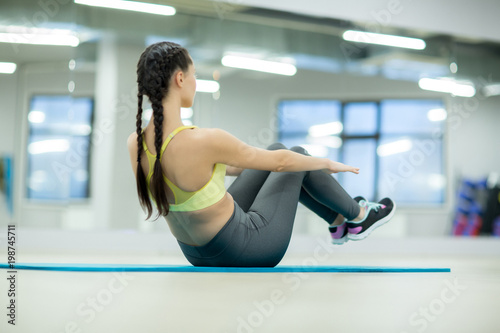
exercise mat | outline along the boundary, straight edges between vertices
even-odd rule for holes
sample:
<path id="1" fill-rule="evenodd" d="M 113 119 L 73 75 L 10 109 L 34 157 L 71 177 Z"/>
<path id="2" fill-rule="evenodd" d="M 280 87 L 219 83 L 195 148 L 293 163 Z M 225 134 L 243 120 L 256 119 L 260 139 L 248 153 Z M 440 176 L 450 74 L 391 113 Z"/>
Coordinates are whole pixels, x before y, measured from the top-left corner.
<path id="1" fill-rule="evenodd" d="M 71 271 L 86 272 L 178 272 L 186 273 L 188 272 L 211 273 L 275 273 L 298 272 L 325 273 L 422 273 L 451 272 L 450 268 L 409 267 L 364 266 L 322 266 L 280 265 L 273 267 L 200 267 L 181 265 L 155 265 L 133 264 L 103 264 L 81 263 L 17 263 L 12 265 L 0 263 L 0 269 L 19 270 Z"/>

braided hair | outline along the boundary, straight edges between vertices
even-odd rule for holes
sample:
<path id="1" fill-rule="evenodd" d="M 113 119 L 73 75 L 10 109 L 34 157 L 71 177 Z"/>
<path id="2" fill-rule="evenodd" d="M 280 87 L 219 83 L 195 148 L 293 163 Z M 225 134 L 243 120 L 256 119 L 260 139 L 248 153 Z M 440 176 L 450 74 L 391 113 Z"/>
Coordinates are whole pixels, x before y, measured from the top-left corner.
<path id="1" fill-rule="evenodd" d="M 142 111 L 143 95 L 147 96 L 152 104 L 154 121 L 156 160 L 154 166 L 151 184 L 151 193 L 155 199 L 158 211 L 158 215 L 155 220 L 160 216 L 166 216 L 169 212 L 169 205 L 166 195 L 166 185 L 163 180 L 163 176 L 160 158 L 160 154 L 162 143 L 163 108 L 162 101 L 164 97 L 168 94 L 169 85 L 173 74 L 179 69 L 186 73 L 192 61 L 187 50 L 176 43 L 168 42 L 161 42 L 148 46 L 141 55 L 137 65 L 138 103 L 138 111 L 136 119 L 136 126 L 138 149 L 137 160 L 138 164 L 136 177 L 137 181 L 137 188 L 140 204 L 142 208 L 147 210 L 147 220 L 151 217 L 153 211 L 150 199 L 145 175 L 141 163 L 141 155 L 143 151 L 142 122 Z"/>

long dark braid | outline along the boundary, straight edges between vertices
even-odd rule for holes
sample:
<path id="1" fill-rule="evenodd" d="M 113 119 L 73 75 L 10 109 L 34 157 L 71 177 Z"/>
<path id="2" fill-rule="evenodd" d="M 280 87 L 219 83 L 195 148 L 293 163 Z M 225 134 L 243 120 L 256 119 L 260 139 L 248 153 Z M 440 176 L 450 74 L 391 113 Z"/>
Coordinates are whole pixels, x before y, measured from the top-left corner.
<path id="1" fill-rule="evenodd" d="M 162 101 L 167 94 L 172 74 L 177 70 L 187 71 L 189 66 L 192 62 L 186 49 L 177 44 L 169 42 L 162 42 L 151 45 L 144 51 L 139 60 L 137 67 L 137 80 L 139 89 L 138 94 L 138 113 L 137 117 L 138 149 L 137 187 L 140 203 L 142 207 L 147 209 L 147 220 L 152 216 L 152 207 L 147 187 L 146 178 L 140 163 L 142 150 L 142 96 L 146 95 L 149 99 L 152 105 L 154 122 L 156 158 L 153 170 L 150 189 L 152 195 L 155 199 L 158 212 L 156 219 L 160 216 L 166 216 L 169 212 L 169 206 L 166 194 L 166 185 L 163 179 L 163 175 L 160 157 L 161 149 L 163 138 L 163 108 Z"/>
<path id="2" fill-rule="evenodd" d="M 148 214 L 147 219 L 151 218 L 152 210 L 152 206 L 148 195 L 144 196 L 140 194 L 149 192 L 147 188 L 146 178 L 144 175 L 144 171 L 141 164 L 141 157 L 143 150 L 142 124 L 142 108 L 143 96 L 141 92 L 141 85 L 139 85 L 138 102 L 138 111 L 136 123 L 136 128 L 138 145 L 138 149 L 137 162 L 138 164 L 136 176 L 137 180 L 137 190 L 139 194 L 139 199 L 141 207 L 146 207 Z"/>

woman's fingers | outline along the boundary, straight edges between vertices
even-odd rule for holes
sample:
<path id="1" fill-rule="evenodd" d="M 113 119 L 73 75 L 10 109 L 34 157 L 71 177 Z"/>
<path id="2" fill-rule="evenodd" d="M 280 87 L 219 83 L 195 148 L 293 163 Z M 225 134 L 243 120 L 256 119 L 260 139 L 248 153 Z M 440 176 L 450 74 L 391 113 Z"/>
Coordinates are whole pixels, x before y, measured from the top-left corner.
<path id="1" fill-rule="evenodd" d="M 331 166 L 327 169 L 323 169 L 322 171 L 328 174 L 343 172 L 351 172 L 357 174 L 359 174 L 359 168 L 343 164 L 344 163 L 336 162 L 332 161 L 332 162 Z"/>
<path id="2" fill-rule="evenodd" d="M 353 172 L 351 173 L 359 174 L 359 168 L 351 166 L 345 165 L 345 169 L 341 171 L 348 172 Z"/>

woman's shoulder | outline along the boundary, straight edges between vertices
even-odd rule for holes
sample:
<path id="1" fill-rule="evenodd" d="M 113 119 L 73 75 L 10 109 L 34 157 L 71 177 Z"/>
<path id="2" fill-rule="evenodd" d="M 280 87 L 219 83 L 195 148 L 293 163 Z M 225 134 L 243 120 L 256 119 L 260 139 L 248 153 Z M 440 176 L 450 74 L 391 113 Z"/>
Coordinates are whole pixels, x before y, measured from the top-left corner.
<path id="1" fill-rule="evenodd" d="M 195 128 L 198 130 L 194 133 L 198 134 L 198 138 L 210 141 L 217 141 L 223 138 L 227 135 L 231 135 L 230 133 L 220 128 Z"/>
<path id="2" fill-rule="evenodd" d="M 127 139 L 127 147 L 129 151 L 133 150 L 133 149 L 137 150 L 137 137 L 138 137 L 136 132 L 134 132 L 130 134 Z"/>
<path id="3" fill-rule="evenodd" d="M 199 144 L 211 145 L 212 144 L 220 139 L 220 134 L 225 131 L 218 128 L 202 128 L 196 127 L 194 131 L 192 131 L 192 133 L 191 138 L 199 141 Z"/>
<path id="4" fill-rule="evenodd" d="M 197 126 L 189 133 L 189 142 L 190 140 L 192 145 L 194 143 L 198 147 L 204 147 L 206 148 L 220 143 L 220 140 L 224 140 L 225 134 L 229 134 L 229 133 L 219 128 L 201 128 Z M 137 152 L 138 145 L 137 136 L 138 138 L 137 132 L 134 131 L 128 136 L 127 141 L 127 147 L 130 153 Z"/>

